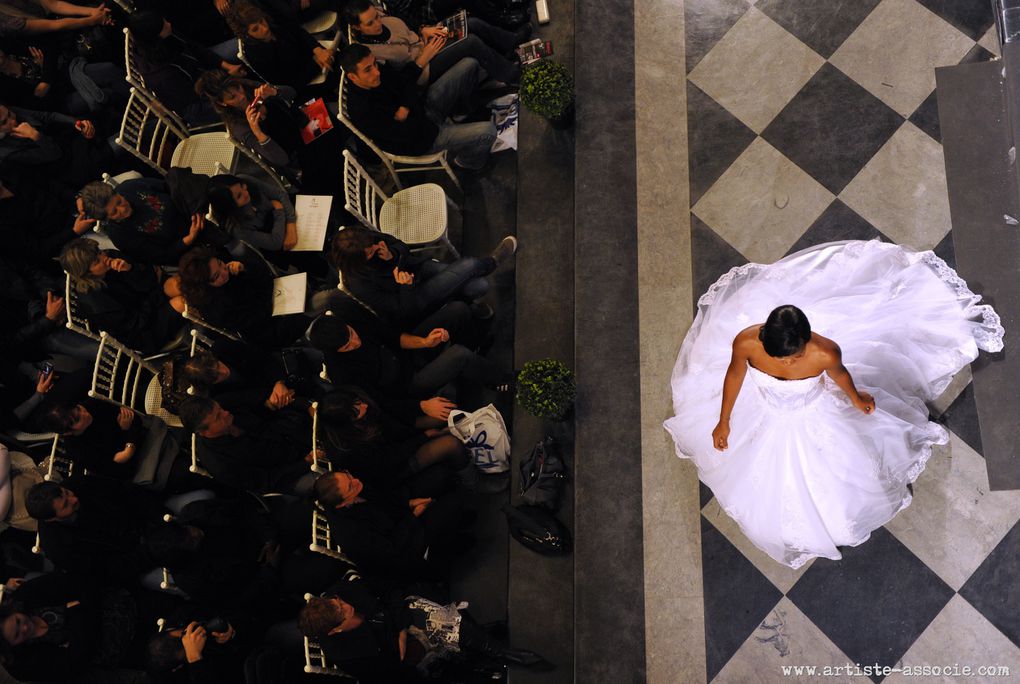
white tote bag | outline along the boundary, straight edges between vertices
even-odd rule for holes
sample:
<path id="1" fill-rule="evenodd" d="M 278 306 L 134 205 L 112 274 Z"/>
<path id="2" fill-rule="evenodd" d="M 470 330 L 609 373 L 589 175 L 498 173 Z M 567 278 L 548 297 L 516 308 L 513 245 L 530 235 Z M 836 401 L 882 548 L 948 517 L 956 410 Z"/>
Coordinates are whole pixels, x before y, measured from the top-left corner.
<path id="1" fill-rule="evenodd" d="M 490 404 L 471 413 L 459 410 L 451 411 L 448 420 L 449 431 L 465 444 L 475 465 L 484 473 L 491 474 L 506 472 L 510 467 L 510 439 L 502 416 L 494 405 Z"/>

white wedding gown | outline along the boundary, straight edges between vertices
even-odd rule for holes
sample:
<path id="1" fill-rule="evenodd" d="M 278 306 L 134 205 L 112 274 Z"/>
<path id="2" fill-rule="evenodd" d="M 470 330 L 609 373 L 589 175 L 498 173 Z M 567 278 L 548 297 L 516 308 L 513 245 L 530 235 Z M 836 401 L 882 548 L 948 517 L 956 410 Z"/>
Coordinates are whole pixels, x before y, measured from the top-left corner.
<path id="1" fill-rule="evenodd" d="M 700 298 L 695 320 L 683 344 L 671 379 L 675 416 L 664 423 L 676 443 L 677 454 L 695 462 L 701 479 L 752 542 L 774 559 L 795 569 L 814 557 L 842 558 L 837 547 L 858 545 L 912 501 L 906 486 L 922 473 L 933 445 L 947 442 L 947 430 L 929 420 L 925 402 L 941 394 L 957 371 L 977 357 L 978 349 L 1001 350 L 1003 331 L 996 313 L 978 299 L 955 272 L 931 252 L 916 253 L 888 243 L 854 241 L 825 244 L 796 253 L 772 265 L 750 264 L 731 269 Z M 857 388 L 875 396 L 876 410 L 871 416 L 858 411 L 827 375 L 792 381 L 774 378 L 750 366 L 731 415 L 727 451 L 714 450 L 711 433 L 719 419 L 723 381 L 736 334 L 752 324 L 763 323 L 773 308 L 790 303 L 804 310 L 814 331 L 837 342 Z"/>

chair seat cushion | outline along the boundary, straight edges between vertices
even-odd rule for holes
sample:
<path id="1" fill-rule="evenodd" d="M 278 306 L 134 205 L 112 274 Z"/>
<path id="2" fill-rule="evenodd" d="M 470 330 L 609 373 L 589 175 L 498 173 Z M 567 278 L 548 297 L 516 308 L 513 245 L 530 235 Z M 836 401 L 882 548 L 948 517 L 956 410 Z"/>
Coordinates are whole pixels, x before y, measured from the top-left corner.
<path id="1" fill-rule="evenodd" d="M 234 145 L 220 132 L 210 132 L 191 136 L 182 141 L 174 150 L 171 161 L 171 166 L 184 167 L 190 168 L 194 172 L 211 176 L 217 173 L 216 163 L 218 162 L 225 168 L 229 170 L 233 169 L 236 152 Z"/>
<path id="2" fill-rule="evenodd" d="M 379 223 L 381 231 L 392 235 L 412 246 L 432 243 L 444 237 L 447 226 L 447 204 L 446 195 L 442 187 L 434 183 L 429 183 L 411 187 L 398 192 L 388 199 L 381 208 L 379 216 Z"/>

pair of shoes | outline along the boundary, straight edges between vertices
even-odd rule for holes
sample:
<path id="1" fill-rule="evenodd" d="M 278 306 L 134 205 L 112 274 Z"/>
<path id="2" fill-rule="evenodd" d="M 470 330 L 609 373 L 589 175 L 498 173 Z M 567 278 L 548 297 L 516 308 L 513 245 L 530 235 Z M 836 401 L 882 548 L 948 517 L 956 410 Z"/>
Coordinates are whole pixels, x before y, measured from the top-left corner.
<path id="1" fill-rule="evenodd" d="M 479 300 L 474 300 L 469 306 L 471 315 L 475 320 L 482 321 L 493 319 L 494 311 L 491 306 L 484 302 Z"/>
<path id="2" fill-rule="evenodd" d="M 489 256 L 496 262 L 497 267 L 501 264 L 506 261 L 516 253 L 518 246 L 518 240 L 513 236 L 505 236 Z"/>

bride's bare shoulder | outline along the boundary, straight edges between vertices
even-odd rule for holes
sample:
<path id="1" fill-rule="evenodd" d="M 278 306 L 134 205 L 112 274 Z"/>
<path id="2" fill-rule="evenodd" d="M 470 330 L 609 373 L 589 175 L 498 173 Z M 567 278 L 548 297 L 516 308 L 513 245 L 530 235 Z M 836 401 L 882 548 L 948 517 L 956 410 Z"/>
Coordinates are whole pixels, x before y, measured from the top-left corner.
<path id="1" fill-rule="evenodd" d="M 744 329 L 737 334 L 733 341 L 733 348 L 748 352 L 760 345 L 759 337 L 758 337 L 761 325 L 757 324 Z"/>
<path id="2" fill-rule="evenodd" d="M 841 355 L 841 350 L 838 344 L 832 340 L 816 333 L 812 333 L 811 340 L 811 344 L 814 348 L 816 355 L 823 357 L 832 361 L 836 361 L 840 359 Z"/>

